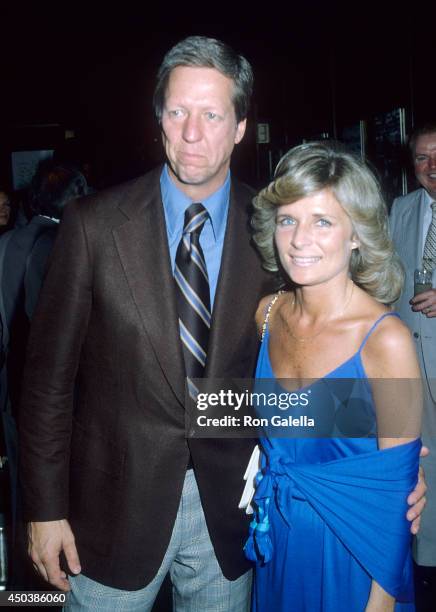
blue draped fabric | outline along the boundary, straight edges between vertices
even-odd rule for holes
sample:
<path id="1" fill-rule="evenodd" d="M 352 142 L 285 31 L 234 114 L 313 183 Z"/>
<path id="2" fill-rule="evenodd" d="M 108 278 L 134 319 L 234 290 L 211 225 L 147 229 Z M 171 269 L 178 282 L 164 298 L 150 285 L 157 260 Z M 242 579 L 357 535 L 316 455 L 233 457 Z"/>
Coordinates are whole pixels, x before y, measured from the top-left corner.
<path id="1" fill-rule="evenodd" d="M 247 556 L 254 561 L 269 562 L 274 554 L 269 532 L 268 508 L 273 499 L 288 527 L 293 528 L 292 513 L 294 497 L 307 500 L 319 515 L 376 582 L 399 601 L 413 601 L 412 579 L 408 559 L 410 548 L 410 525 L 406 518 L 408 506 L 406 498 L 416 483 L 421 442 L 417 440 L 410 443 L 379 451 L 346 457 L 338 460 L 317 464 L 304 464 L 298 465 L 272 453 L 268 456 L 268 463 L 257 477 L 258 485 L 255 496 L 258 521 L 254 518 L 250 527 L 250 535 L 245 548 Z"/>
<path id="2" fill-rule="evenodd" d="M 296 429 L 286 437 L 274 437 L 273 427 L 267 428 L 265 437 L 261 439 L 262 467 L 256 478 L 256 490 L 253 503 L 255 512 L 245 550 L 247 557 L 256 562 L 253 592 L 253 612 L 269 611 L 360 612 L 365 609 L 373 579 L 396 599 L 395 611 L 407 612 L 414 610 L 410 524 L 406 519 L 408 494 L 414 489 L 417 479 L 421 441 L 417 440 L 379 451 L 375 431 L 375 409 L 371 388 L 361 360 L 361 350 L 382 316 L 368 333 L 357 353 L 323 378 L 303 390 L 311 392 L 313 404 L 310 408 L 317 415 L 328 415 L 321 419 L 322 437 L 303 435 Z M 268 349 L 269 333 L 267 329 L 257 365 L 257 389 L 283 391 L 272 370 Z M 339 420 L 348 424 L 357 422 L 362 429 L 362 435 L 335 437 Z M 261 417 L 269 407 L 258 406 L 258 412 Z M 302 414 L 306 409 L 293 408 L 293 415 Z"/>

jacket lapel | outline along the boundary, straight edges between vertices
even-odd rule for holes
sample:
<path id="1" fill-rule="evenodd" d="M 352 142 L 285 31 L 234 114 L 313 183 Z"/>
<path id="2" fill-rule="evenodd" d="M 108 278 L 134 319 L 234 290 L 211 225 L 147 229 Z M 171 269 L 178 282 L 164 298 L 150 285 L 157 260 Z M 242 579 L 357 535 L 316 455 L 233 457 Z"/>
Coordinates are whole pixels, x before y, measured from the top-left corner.
<path id="1" fill-rule="evenodd" d="M 135 182 L 126 196 L 125 202 L 120 204 L 120 209 L 127 218 L 126 222 L 113 230 L 114 238 L 133 298 L 145 331 L 152 345 L 156 357 L 174 393 L 183 406 L 185 398 L 184 381 L 185 377 L 183 356 L 179 338 L 178 318 L 175 299 L 173 274 L 171 270 L 167 236 L 159 180 L 161 168 L 158 168 Z"/>
<path id="2" fill-rule="evenodd" d="M 415 196 L 405 209 L 402 217 L 401 232 L 401 238 L 397 242 L 397 247 L 402 259 L 406 261 L 412 258 L 415 268 L 420 268 L 422 265 L 422 227 L 424 210 L 423 203 L 422 190 L 418 190 Z"/>
<path id="3" fill-rule="evenodd" d="M 205 376 L 210 377 L 222 377 L 226 369 L 226 363 L 229 359 L 230 346 L 237 347 L 242 337 L 252 328 L 252 333 L 255 334 L 254 321 L 254 314 L 260 293 L 260 274 L 253 273 L 253 269 L 258 263 L 249 242 L 248 227 L 248 208 L 251 203 L 246 190 L 242 189 L 236 181 L 232 181 L 228 219 L 216 294 L 212 317 L 211 331 Z"/>

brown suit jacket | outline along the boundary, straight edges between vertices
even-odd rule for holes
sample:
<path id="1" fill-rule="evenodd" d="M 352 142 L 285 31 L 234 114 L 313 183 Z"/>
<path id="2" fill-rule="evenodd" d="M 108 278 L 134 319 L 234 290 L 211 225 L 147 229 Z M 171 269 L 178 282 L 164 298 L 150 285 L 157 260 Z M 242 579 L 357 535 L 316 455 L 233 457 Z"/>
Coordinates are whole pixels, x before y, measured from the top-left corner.
<path id="1" fill-rule="evenodd" d="M 237 507 L 242 488 L 241 479 L 254 441 L 231 439 L 185 439 L 185 415 L 184 362 L 180 343 L 174 289 L 159 182 L 159 168 L 138 179 L 70 204 L 65 212 L 32 325 L 24 383 L 20 424 L 21 448 L 21 471 L 26 519 L 40 521 L 68 518 L 72 525 L 84 574 L 98 581 L 117 588 L 132 590 L 145 586 L 155 576 L 169 542 L 180 499 L 190 448 L 209 531 L 218 561 L 226 577 L 233 580 L 248 568 L 242 550 L 247 528 L 245 517 Z M 258 259 L 248 240 L 247 211 L 253 193 L 249 188 L 232 180 L 229 214 L 213 314 L 206 375 L 210 377 L 252 377 L 257 349 L 254 315 L 259 297 L 269 289 Z"/>

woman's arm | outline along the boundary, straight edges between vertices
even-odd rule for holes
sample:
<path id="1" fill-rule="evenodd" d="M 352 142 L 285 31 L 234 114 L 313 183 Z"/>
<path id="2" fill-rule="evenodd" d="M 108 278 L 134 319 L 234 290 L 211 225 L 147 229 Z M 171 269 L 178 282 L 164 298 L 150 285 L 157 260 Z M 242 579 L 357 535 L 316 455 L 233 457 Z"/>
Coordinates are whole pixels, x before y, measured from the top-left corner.
<path id="1" fill-rule="evenodd" d="M 362 353 L 363 362 L 371 384 L 376 410 L 377 427 L 379 448 L 382 449 L 406 443 L 420 436 L 422 405 L 422 385 L 419 365 L 411 335 L 407 327 L 397 317 L 388 317 L 380 325 L 371 336 Z"/>
<path id="2" fill-rule="evenodd" d="M 383 449 L 406 443 L 419 436 L 421 420 L 422 402 L 422 392 L 419 366 L 410 332 L 398 318 L 390 317 L 385 319 L 370 338 L 362 353 L 362 357 L 365 369 L 370 379 L 375 403 L 379 448 Z M 365 612 L 387 612 L 394 609 L 395 599 L 373 580 L 369 598 Z"/>
<path id="3" fill-rule="evenodd" d="M 394 610 L 395 603 L 395 599 L 384 590 L 378 583 L 373 580 L 372 582 L 370 594 L 367 605 L 366 604 L 365 612 L 390 612 Z"/>

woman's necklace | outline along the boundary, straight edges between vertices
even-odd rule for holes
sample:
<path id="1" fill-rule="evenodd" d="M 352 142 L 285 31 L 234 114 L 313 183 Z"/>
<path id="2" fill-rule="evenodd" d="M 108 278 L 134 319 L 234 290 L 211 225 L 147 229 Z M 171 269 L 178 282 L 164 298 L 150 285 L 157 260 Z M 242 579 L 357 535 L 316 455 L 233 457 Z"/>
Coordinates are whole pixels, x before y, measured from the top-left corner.
<path id="1" fill-rule="evenodd" d="M 290 328 L 287 329 L 292 338 L 293 338 L 298 342 L 305 342 L 310 341 L 319 336 L 331 322 L 331 320 L 326 322 L 320 330 L 314 334 L 309 336 L 297 336 L 292 332 Z M 354 287 L 354 283 L 352 281 L 350 294 L 339 316 L 340 318 L 344 314 L 350 303 L 352 298 Z M 291 308 L 295 305 L 295 293 L 292 301 Z"/>

